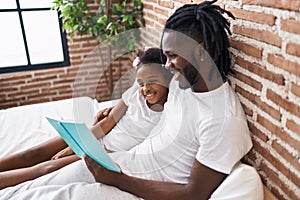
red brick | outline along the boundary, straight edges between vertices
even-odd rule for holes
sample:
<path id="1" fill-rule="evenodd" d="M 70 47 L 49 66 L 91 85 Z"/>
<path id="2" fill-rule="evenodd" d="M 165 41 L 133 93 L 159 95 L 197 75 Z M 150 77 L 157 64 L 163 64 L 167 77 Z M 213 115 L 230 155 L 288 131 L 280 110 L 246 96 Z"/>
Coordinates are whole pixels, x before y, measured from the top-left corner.
<path id="1" fill-rule="evenodd" d="M 257 122 L 262 126 L 268 130 L 272 133 L 274 133 L 278 127 L 275 125 L 270 121 L 264 117 L 259 114 L 257 116 Z"/>
<path id="2" fill-rule="evenodd" d="M 193 3 L 193 0 L 176 0 L 176 2 L 187 4 L 189 4 Z M 199 1 L 203 2 L 201 0 Z"/>
<path id="3" fill-rule="evenodd" d="M 284 128 L 278 128 L 274 131 L 276 132 L 271 132 L 279 138 L 284 142 L 288 144 L 297 151 L 300 152 L 300 148 L 299 141 L 290 136 L 287 132 L 282 129 Z"/>
<path id="4" fill-rule="evenodd" d="M 266 43 L 280 47 L 282 42 L 281 38 L 277 35 L 273 33 L 268 31 L 249 28 L 242 26 L 234 26 L 234 31 L 232 31 L 236 34 L 239 34 L 250 38 L 255 39 L 262 42 L 266 42 Z"/>
<path id="5" fill-rule="evenodd" d="M 284 181 L 280 179 L 280 178 L 275 171 L 270 168 L 266 163 L 262 162 L 260 168 L 261 166 L 262 171 L 264 171 L 265 172 L 267 177 L 265 178 L 267 179 L 266 182 L 273 185 L 274 184 L 278 186 L 286 195 L 290 197 L 290 199 L 297 199 L 296 194 L 295 196 L 295 191 L 290 190 L 289 188 Z M 279 199 L 286 199 L 275 187 L 271 186 L 270 191 Z"/>
<path id="6" fill-rule="evenodd" d="M 16 80 L 2 81 L 0 83 L 0 90 L 3 88 L 9 88 L 20 85 L 25 84 L 25 80 L 24 80 L 14 79 Z"/>
<path id="7" fill-rule="evenodd" d="M 71 94 L 75 91 L 73 89 L 69 87 L 70 88 L 63 89 L 65 90 L 60 90 L 58 91 L 58 95 L 66 94 L 65 95 Z"/>
<path id="8" fill-rule="evenodd" d="M 145 18 L 145 23 L 146 21 L 147 26 L 154 26 L 155 22 L 154 20 L 153 22 L 153 20 L 149 18 Z"/>
<path id="9" fill-rule="evenodd" d="M 76 49 L 81 48 L 81 44 L 72 43 L 68 45 L 69 49 Z"/>
<path id="10" fill-rule="evenodd" d="M 87 42 L 89 40 L 93 41 L 96 39 L 92 36 L 88 35 L 79 36 L 81 35 L 76 35 L 73 40 L 72 43 L 74 43 Z"/>
<path id="11" fill-rule="evenodd" d="M 243 82 L 256 89 L 260 91 L 262 90 L 262 84 L 259 82 L 255 80 L 249 76 L 241 73 L 237 71 L 234 72 L 234 77 Z"/>
<path id="12" fill-rule="evenodd" d="M 291 120 L 287 120 L 286 125 L 287 128 L 300 135 L 300 124 L 295 122 L 296 121 Z"/>
<path id="13" fill-rule="evenodd" d="M 284 109 L 294 115 L 300 117 L 300 107 L 297 105 L 291 102 L 287 99 L 283 98 L 279 95 L 270 89 L 267 89 L 267 94 L 266 94 L 268 99 L 272 101 L 280 107 Z"/>
<path id="14" fill-rule="evenodd" d="M 7 95 L 8 99 L 11 98 L 15 99 L 16 98 L 27 97 L 31 95 L 34 95 L 39 94 L 40 90 L 39 88 L 34 88 L 36 87 L 32 88 L 28 90 L 23 90 L 16 93 L 12 93 Z"/>
<path id="15" fill-rule="evenodd" d="M 97 46 L 97 42 L 95 41 L 89 41 L 85 43 L 82 43 L 82 46 L 79 48 L 93 48 L 93 49 Z M 78 49 L 76 48 L 75 48 L 73 49 Z"/>
<path id="16" fill-rule="evenodd" d="M 53 81 L 53 83 L 54 85 L 59 84 L 68 84 L 76 82 L 75 81 L 75 79 L 73 78 L 69 79 L 65 79 L 57 80 Z"/>
<path id="17" fill-rule="evenodd" d="M 262 101 L 259 97 L 256 97 L 255 100 L 255 104 L 265 112 L 269 114 L 269 115 L 275 119 L 280 122 L 281 120 L 281 116 L 282 116 L 280 112 L 266 103 Z"/>
<path id="18" fill-rule="evenodd" d="M 300 34 L 300 21 L 292 20 L 282 20 L 281 23 L 281 30 L 286 31 L 291 33 Z M 300 6 L 300 3 L 299 4 Z"/>
<path id="19" fill-rule="evenodd" d="M 143 8 L 144 12 L 147 12 L 147 10 L 153 10 L 153 5 L 149 4 L 146 2 L 143 3 L 144 9 Z"/>
<path id="20" fill-rule="evenodd" d="M 154 12 L 154 14 L 149 12 L 145 13 L 145 16 L 149 18 L 153 21 L 157 21 L 157 17 L 158 18 L 155 14 Z"/>
<path id="21" fill-rule="evenodd" d="M 243 4 L 245 5 L 246 4 L 253 5 L 257 5 L 265 7 L 277 8 L 285 10 L 299 11 L 300 3 L 300 1 L 298 0 L 267 0 L 269 1 L 261 0 L 243 0 Z"/>
<path id="22" fill-rule="evenodd" d="M 253 110 L 246 105 L 247 104 L 241 103 L 242 106 L 246 114 L 247 115 L 252 117 L 253 115 Z"/>
<path id="23" fill-rule="evenodd" d="M 256 12 L 243 10 L 244 9 L 238 9 L 232 8 L 228 10 L 237 18 L 238 18 L 242 19 L 259 23 L 264 24 L 270 25 L 271 26 L 275 24 L 276 16 L 272 15 L 273 14 L 268 14 Z"/>
<path id="24" fill-rule="evenodd" d="M 55 75 L 63 73 L 65 73 L 65 69 L 67 68 L 54 68 L 52 69 L 43 70 L 39 71 L 35 71 L 34 74 L 35 77 L 40 76 L 51 75 Z"/>
<path id="25" fill-rule="evenodd" d="M 286 47 L 286 52 L 289 54 L 300 57 L 300 44 L 290 43 L 288 43 Z"/>
<path id="26" fill-rule="evenodd" d="M 273 141 L 272 144 L 273 149 L 295 168 L 296 170 L 300 172 L 300 163 L 298 162 L 298 158 L 294 156 L 286 149 L 280 144 L 279 145 L 278 141 Z"/>
<path id="27" fill-rule="evenodd" d="M 158 0 L 158 5 L 168 8 L 173 9 L 174 7 L 174 2 L 169 0 Z"/>
<path id="28" fill-rule="evenodd" d="M 266 143 L 269 139 L 269 137 L 255 126 L 253 123 L 249 122 L 248 124 L 249 128 L 252 133 L 253 134 L 259 138 L 261 140 Z"/>
<path id="29" fill-rule="evenodd" d="M 45 98 L 46 95 L 48 100 L 49 98 L 50 100 L 51 96 L 57 95 L 57 93 L 52 91 L 53 92 L 49 92 L 42 94 L 38 92 L 39 93 L 31 94 L 27 95 L 27 100 L 32 101 L 36 99 L 41 99 Z"/>
<path id="30" fill-rule="evenodd" d="M 10 101 L 8 102 L 4 102 L 0 101 L 1 102 L 0 105 L 0 109 L 5 109 L 19 106 L 20 105 L 16 102 L 12 102 Z"/>
<path id="31" fill-rule="evenodd" d="M 279 85 L 285 85 L 285 80 L 283 75 L 274 73 L 274 72 L 268 70 L 256 63 L 247 61 L 240 57 L 237 57 L 236 60 L 236 64 L 237 64 L 243 68 L 246 69 L 251 72 L 256 74 L 261 77 L 266 79 Z"/>
<path id="32" fill-rule="evenodd" d="M 254 149 L 262 155 L 267 161 L 271 163 L 273 167 L 274 167 L 298 187 L 300 186 L 300 182 L 298 180 L 297 176 L 289 169 L 277 158 L 271 154 L 267 148 L 262 146 L 258 142 L 254 141 L 253 140 Z M 280 185 L 280 183 L 282 180 L 279 180 L 281 181 L 276 183 Z M 276 176 L 278 176 L 277 172 L 275 172 Z M 262 170 L 266 173 L 267 173 L 266 170 Z M 273 181 L 275 180 L 273 176 L 272 175 Z M 271 174 L 268 174 L 268 176 L 271 176 Z M 284 184 L 283 181 L 282 184 Z"/>
<path id="33" fill-rule="evenodd" d="M 291 88 L 291 92 L 295 95 L 299 97 L 300 97 L 300 86 L 293 83 L 292 82 Z"/>
<path id="34" fill-rule="evenodd" d="M 23 101 L 19 104 L 21 105 L 24 106 L 22 105 L 27 105 L 40 103 L 47 102 L 51 101 L 49 97 L 43 97 L 45 98 L 41 98 L 30 100 Z"/>
<path id="35" fill-rule="evenodd" d="M 45 82 L 55 79 L 59 78 L 56 76 L 58 75 L 47 75 L 49 76 L 36 77 L 27 81 L 27 83 L 32 83 L 37 82 L 41 83 L 39 82 L 43 82 L 47 81 Z"/>
<path id="36" fill-rule="evenodd" d="M 254 57 L 259 58 L 263 57 L 262 56 L 262 49 L 246 43 L 244 42 L 231 39 L 230 41 L 231 47 L 232 47 L 238 50 L 242 51 L 247 54 Z"/>
<path id="37" fill-rule="evenodd" d="M 14 94 L 19 91 L 20 91 L 19 86 L 11 86 L 9 87 L 2 87 L 0 88 L 0 92 L 4 94 Z"/>
<path id="38" fill-rule="evenodd" d="M 265 162 L 261 162 L 260 165 L 261 170 L 266 174 L 265 176 L 269 179 L 265 181 L 267 182 L 265 183 L 272 182 L 272 184 L 277 185 L 275 186 L 281 187 L 283 184 L 282 180 L 279 179 L 278 174 L 278 173 L 270 168 Z M 273 188 L 271 187 L 270 191 L 273 192 Z"/>
<path id="39" fill-rule="evenodd" d="M 78 61 L 74 61 L 72 60 L 70 61 L 72 66 L 77 66 L 75 67 L 81 66 L 81 65 L 83 61 L 82 60 Z"/>
<path id="40" fill-rule="evenodd" d="M 24 85 L 21 86 L 20 89 L 23 93 L 24 90 L 31 90 L 37 88 L 48 87 L 52 84 L 47 82 L 45 83 L 32 83 Z"/>
<path id="41" fill-rule="evenodd" d="M 258 157 L 254 150 L 252 148 L 252 151 L 251 149 L 243 159 L 243 161 L 247 163 L 252 163 L 250 164 L 255 163 L 256 160 L 257 162 Z"/>
<path id="42" fill-rule="evenodd" d="M 18 102 L 19 106 L 21 104 L 19 103 L 23 101 L 26 100 L 26 96 L 22 95 L 16 95 L 18 94 L 12 96 L 8 96 L 6 99 L 7 102 Z"/>
<path id="43" fill-rule="evenodd" d="M 84 48 L 76 49 L 70 49 L 69 52 L 71 54 L 76 54 L 74 55 L 79 54 L 88 54 L 93 52 L 94 48 L 92 47 L 88 48 Z"/>
<path id="44" fill-rule="evenodd" d="M 43 88 L 41 89 L 41 93 L 47 93 L 55 91 L 57 92 L 62 90 L 66 90 L 71 87 L 67 85 L 59 85 L 57 86 L 53 86 L 45 88 Z"/>
<path id="45" fill-rule="evenodd" d="M 71 54 L 69 55 L 70 57 L 71 62 L 72 61 L 81 60 L 82 58 L 82 56 L 80 55 L 75 55 Z"/>
<path id="46" fill-rule="evenodd" d="M 32 78 L 32 73 L 24 73 L 26 74 L 22 73 L 21 75 L 14 73 L 12 74 L 11 74 L 4 76 L 0 76 L 0 80 L 3 84 L 4 81 L 14 81 L 24 79 L 28 79 Z"/>
<path id="47" fill-rule="evenodd" d="M 52 97 L 52 101 L 64 100 L 65 99 L 73 98 L 72 94 L 66 94 L 68 95 L 58 96 Z"/>
<path id="48" fill-rule="evenodd" d="M 147 2 L 151 2 L 156 3 L 159 1 L 157 0 L 147 0 Z"/>
<path id="49" fill-rule="evenodd" d="M 285 70 L 298 76 L 300 76 L 300 64 L 296 62 L 294 62 L 287 60 L 283 57 L 281 55 L 269 54 L 267 58 L 268 62 L 273 65 Z"/>
<path id="50" fill-rule="evenodd" d="M 247 99 L 251 102 L 255 102 L 254 101 L 256 97 L 256 95 L 249 92 L 237 85 L 236 84 L 235 91 L 239 94 L 243 96 L 243 97 Z"/>

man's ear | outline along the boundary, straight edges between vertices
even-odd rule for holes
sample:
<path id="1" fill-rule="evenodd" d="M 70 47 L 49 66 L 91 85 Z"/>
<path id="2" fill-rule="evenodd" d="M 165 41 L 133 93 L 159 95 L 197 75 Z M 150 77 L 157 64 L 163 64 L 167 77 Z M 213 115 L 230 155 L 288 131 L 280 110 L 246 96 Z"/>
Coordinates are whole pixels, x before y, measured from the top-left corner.
<path id="1" fill-rule="evenodd" d="M 203 43 L 200 43 L 200 44 L 194 47 L 193 52 L 193 56 L 195 60 L 199 63 L 204 61 L 204 58 L 206 54 L 205 49 L 203 47 Z"/>
<path id="2" fill-rule="evenodd" d="M 216 65 L 213 60 L 210 56 L 208 52 L 204 49 L 203 44 L 203 43 L 198 44 L 200 45 L 195 46 L 193 51 L 194 55 L 194 58 L 198 65 L 200 72 L 207 83 L 212 82 L 212 81 L 215 82 L 214 84 L 210 83 L 210 85 L 215 85 L 213 84 L 219 85 L 224 82 L 223 81 L 222 78 Z"/>

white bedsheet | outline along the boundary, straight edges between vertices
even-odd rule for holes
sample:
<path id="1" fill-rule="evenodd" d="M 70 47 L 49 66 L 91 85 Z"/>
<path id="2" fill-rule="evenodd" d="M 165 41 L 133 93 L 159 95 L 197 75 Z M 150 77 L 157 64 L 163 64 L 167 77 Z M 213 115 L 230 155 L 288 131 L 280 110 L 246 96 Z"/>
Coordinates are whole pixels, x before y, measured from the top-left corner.
<path id="1" fill-rule="evenodd" d="M 57 200 L 58 199 L 66 200 L 83 199 L 110 199 L 135 200 L 139 198 L 126 192 L 124 192 L 116 188 L 98 183 L 95 182 L 92 176 L 89 172 L 83 160 L 80 160 L 52 173 L 39 178 L 33 181 L 29 181 L 18 185 L 17 186 L 0 190 L 0 200 L 10 200 L 14 199 L 18 200 L 37 199 Z M 235 168 L 230 176 L 228 176 L 222 184 L 218 187 L 209 200 L 263 200 L 263 195 L 262 184 L 258 175 L 254 168 L 244 164 L 239 163 Z"/>
<path id="2" fill-rule="evenodd" d="M 0 139 L 1 143 L 0 148 L 0 157 L 3 157 L 12 153 L 23 150 L 46 140 L 57 135 L 57 133 L 49 123 L 45 117 L 51 117 L 57 119 L 73 120 L 86 123 L 89 128 L 92 125 L 95 114 L 102 108 L 108 107 L 113 105 L 116 101 L 108 101 L 100 103 L 88 97 L 79 97 L 70 99 L 36 104 L 23 106 L 0 110 Z"/>
<path id="3" fill-rule="evenodd" d="M 0 139 L 1 143 L 0 148 L 0 157 L 20 151 L 37 144 L 57 135 L 56 131 L 52 128 L 45 118 L 46 116 L 58 119 L 73 120 L 86 123 L 89 127 L 92 125 L 93 119 L 96 113 L 103 108 L 115 105 L 116 101 L 109 101 L 100 103 L 88 97 L 77 98 L 64 100 L 12 108 L 4 110 L 0 110 Z M 32 187 L 32 181 L 26 182 L 15 187 L 8 188 L 0 191 L 0 200 L 43 199 L 67 200 L 82 199 L 137 199 L 135 196 L 119 190 L 116 188 L 96 183 L 94 183 L 90 176 L 83 182 L 79 182 L 75 180 L 70 184 L 56 185 L 43 185 L 43 183 L 49 183 L 58 171 L 39 178 L 41 185 L 37 187 Z M 257 172 L 254 168 L 243 164 L 239 164 L 232 173 L 211 196 L 210 200 L 263 200 L 263 195 L 262 184 Z M 73 171 L 68 169 L 69 165 L 62 169 L 73 173 Z M 109 197 L 102 195 L 109 192 Z M 79 174 L 74 173 L 75 179 Z M 70 176 L 63 172 L 63 176 Z"/>

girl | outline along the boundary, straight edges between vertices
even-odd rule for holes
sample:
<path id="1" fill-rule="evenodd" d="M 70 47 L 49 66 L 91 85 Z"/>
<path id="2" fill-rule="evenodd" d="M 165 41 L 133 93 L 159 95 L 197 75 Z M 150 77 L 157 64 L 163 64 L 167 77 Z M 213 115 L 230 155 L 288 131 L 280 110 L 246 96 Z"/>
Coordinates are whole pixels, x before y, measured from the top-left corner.
<path id="1" fill-rule="evenodd" d="M 160 49 L 154 48 L 150 48 L 139 53 L 135 63 L 137 68 L 136 77 L 137 82 L 123 94 L 121 99 L 108 115 L 93 126 L 91 130 L 98 139 L 101 137 L 100 142 L 107 151 L 112 152 L 122 150 L 128 150 L 140 143 L 147 137 L 151 130 L 159 121 L 164 104 L 166 102 L 168 93 L 168 85 L 171 75 L 167 73 L 162 65 L 166 61 L 165 57 L 160 55 Z M 0 189 L 18 184 L 36 178 L 54 171 L 63 167 L 79 159 L 73 152 L 59 136 L 46 142 L 22 152 L 0 159 Z"/>

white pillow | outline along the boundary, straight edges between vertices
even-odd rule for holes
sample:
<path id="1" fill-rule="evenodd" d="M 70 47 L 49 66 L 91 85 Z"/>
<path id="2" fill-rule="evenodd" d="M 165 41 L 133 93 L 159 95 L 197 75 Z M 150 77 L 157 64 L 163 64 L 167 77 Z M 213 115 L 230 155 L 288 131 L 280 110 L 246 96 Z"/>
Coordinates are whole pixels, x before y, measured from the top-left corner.
<path id="1" fill-rule="evenodd" d="M 211 196 L 210 200 L 264 200 L 263 190 L 263 186 L 260 178 L 255 168 L 245 164 L 239 162 L 235 167 L 231 173 L 223 182 L 214 192 Z"/>

